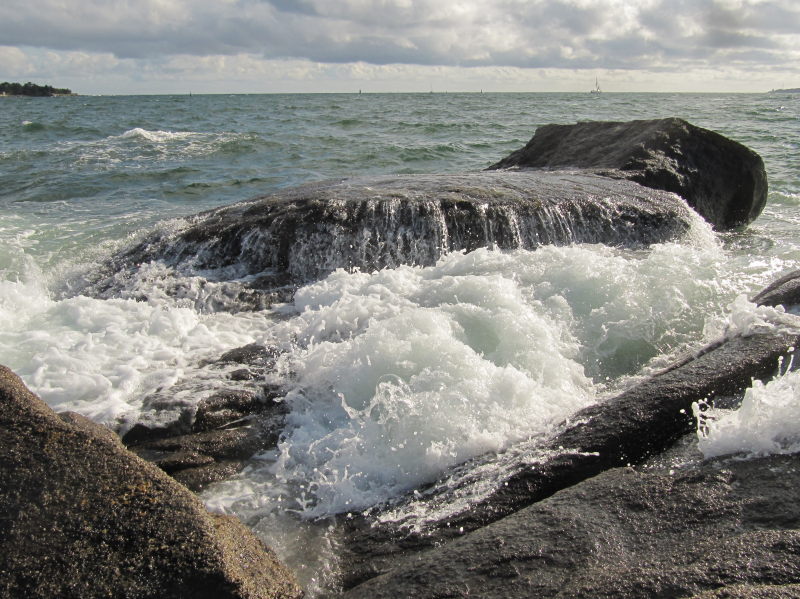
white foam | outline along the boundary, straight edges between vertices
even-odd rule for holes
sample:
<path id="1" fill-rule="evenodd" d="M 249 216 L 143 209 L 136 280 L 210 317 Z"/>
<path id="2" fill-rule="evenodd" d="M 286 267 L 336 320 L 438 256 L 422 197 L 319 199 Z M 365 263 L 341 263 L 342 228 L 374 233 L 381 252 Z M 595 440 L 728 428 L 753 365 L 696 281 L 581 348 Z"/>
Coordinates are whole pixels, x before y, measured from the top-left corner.
<path id="1" fill-rule="evenodd" d="M 159 130 L 148 130 L 138 127 L 126 131 L 118 137 L 124 139 L 136 138 L 158 143 L 175 140 L 180 140 L 202 135 L 198 133 L 188 132 L 179 132 Z"/>
<path id="2" fill-rule="evenodd" d="M 484 453 L 502 451 L 514 443 L 548 432 L 566 416 L 597 399 L 607 379 L 640 367 L 665 344 L 677 345 L 701 333 L 705 320 L 696 314 L 696 305 L 716 298 L 717 247 L 704 254 L 695 248 L 666 243 L 649 251 L 633 252 L 591 245 L 508 252 L 482 250 L 445 256 L 434 267 L 402 267 L 369 273 L 339 271 L 296 292 L 294 306 L 284 309 L 292 318 L 276 326 L 270 333 L 289 350 L 279 361 L 275 381 L 285 384 L 289 413 L 287 429 L 277 451 L 263 454 L 261 465 L 253 467 L 230 494 L 222 484 L 206 496 L 218 508 L 254 515 L 262 507 L 260 497 L 280 498 L 305 517 L 363 509 L 438 478 L 455 465 Z"/>
<path id="3" fill-rule="evenodd" d="M 118 135 L 112 135 L 102 139 L 58 142 L 51 151 L 66 154 L 72 162 L 89 165 L 117 167 L 121 164 L 129 164 L 137 169 L 142 167 L 142 162 L 166 160 L 180 160 L 214 154 L 229 144 L 244 139 L 249 139 L 247 135 L 226 132 L 214 133 L 186 131 L 152 130 L 137 127 L 125 131 Z"/>
<path id="4" fill-rule="evenodd" d="M 196 380 L 195 393 L 185 389 L 173 397 L 176 411 L 193 405 L 220 385 L 226 384 L 223 371 L 209 372 L 201 367 L 202 360 L 217 357 L 226 350 L 253 342 L 264 336 L 271 323 L 263 314 L 202 314 L 166 300 L 154 303 L 124 299 L 101 300 L 82 296 L 59 300 L 51 300 L 42 279 L 31 276 L 28 280 L 5 280 L 0 285 L 0 361 L 13 369 L 55 410 L 73 410 L 113 427 L 124 429 L 138 421 L 153 418 L 152 425 L 175 417 L 178 413 L 165 410 L 156 415 L 142 413 L 143 398 L 157 391 L 165 394 L 181 379 Z"/>
<path id="5" fill-rule="evenodd" d="M 766 383 L 756 380 L 746 392 L 740 407 L 734 410 L 711 409 L 701 410 L 700 406 L 695 405 L 695 414 L 699 419 L 698 446 L 706 458 L 734 454 L 744 454 L 748 456 L 795 453 L 800 451 L 800 371 L 790 371 Z"/>

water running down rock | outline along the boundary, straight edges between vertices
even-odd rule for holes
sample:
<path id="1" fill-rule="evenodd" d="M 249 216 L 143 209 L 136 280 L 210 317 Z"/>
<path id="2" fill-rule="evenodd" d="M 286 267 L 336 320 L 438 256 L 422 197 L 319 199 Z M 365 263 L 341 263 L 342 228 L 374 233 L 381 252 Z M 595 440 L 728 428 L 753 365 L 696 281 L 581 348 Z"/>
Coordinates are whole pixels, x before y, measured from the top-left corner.
<path id="1" fill-rule="evenodd" d="M 176 231 L 167 227 L 113 260 L 107 276 L 93 285 L 92 291 L 103 296 L 117 295 L 127 282 L 125 273 L 156 260 L 184 274 L 201 273 L 211 281 L 240 281 L 250 293 L 260 291 L 279 301 L 288 300 L 295 286 L 322 278 L 338 268 L 368 271 L 405 264 L 430 266 L 447 253 L 487 247 L 502 249 L 532 249 L 546 245 L 566 245 L 576 243 L 600 243 L 612 246 L 637 247 L 676 240 L 689 233 L 696 216 L 676 195 L 651 189 L 636 184 L 580 172 L 552 172 L 471 173 L 447 175 L 410 175 L 349 179 L 310 184 L 201 214 Z M 253 308 L 261 309 L 264 302 L 253 301 Z"/>

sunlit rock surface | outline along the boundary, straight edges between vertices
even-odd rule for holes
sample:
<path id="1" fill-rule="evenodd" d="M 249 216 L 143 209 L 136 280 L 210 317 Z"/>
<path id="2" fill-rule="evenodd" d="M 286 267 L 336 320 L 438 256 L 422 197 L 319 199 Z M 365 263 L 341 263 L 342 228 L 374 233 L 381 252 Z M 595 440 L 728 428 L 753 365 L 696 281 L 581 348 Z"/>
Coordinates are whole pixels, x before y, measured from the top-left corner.
<path id="1" fill-rule="evenodd" d="M 152 465 L 125 450 L 114 433 L 74 413 L 59 417 L 25 387 L 11 371 L 0 366 L 0 572 L 0 596 L 19 598 L 117 597 L 222 599 L 226 598 L 271 599 L 299 597 L 301 593 L 289 571 L 280 564 L 272 552 L 235 518 L 209 514 L 193 494 Z"/>

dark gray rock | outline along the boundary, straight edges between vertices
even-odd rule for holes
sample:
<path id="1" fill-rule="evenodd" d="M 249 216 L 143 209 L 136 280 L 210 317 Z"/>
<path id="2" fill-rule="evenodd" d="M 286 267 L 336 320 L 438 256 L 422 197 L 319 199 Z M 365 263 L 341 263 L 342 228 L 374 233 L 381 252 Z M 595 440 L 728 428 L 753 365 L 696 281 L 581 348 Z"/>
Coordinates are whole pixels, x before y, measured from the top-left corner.
<path id="1" fill-rule="evenodd" d="M 671 447 L 677 439 L 697 427 L 690 407 L 694 401 L 734 397 L 751 385 L 753 379 L 769 379 L 777 371 L 780 358 L 787 356 L 800 341 L 797 335 L 772 331 L 743 337 L 737 337 L 710 347 L 616 396 L 579 412 L 564 424 L 562 432 L 540 446 L 546 458 L 537 464 L 518 467 L 493 491 L 467 509 L 432 525 L 420 532 L 409 532 L 400 524 L 377 523 L 373 515 L 353 517 L 346 521 L 342 534 L 343 587 L 348 588 L 393 569 L 399 556 L 411 556 L 502 519 L 561 490 L 621 465 L 639 464 Z M 452 482 L 458 478 L 452 471 L 445 480 L 422 498 L 431 506 L 447 502 L 454 491 Z M 466 473 L 482 463 L 482 459 L 462 466 Z M 503 456 L 488 456 L 494 462 Z M 470 483 L 469 476 L 464 476 L 465 485 Z"/>
<path id="2" fill-rule="evenodd" d="M 201 366 L 208 369 L 226 368 L 235 363 L 246 367 L 228 375 L 230 380 L 239 380 L 244 388 L 224 389 L 215 392 L 193 405 L 192 395 L 203 391 L 202 385 L 192 380 L 182 380 L 168 390 L 154 393 L 143 401 L 144 410 L 177 415 L 175 419 L 164 424 L 152 425 L 137 423 L 122 436 L 123 443 L 132 451 L 144 459 L 154 463 L 193 491 L 199 491 L 209 484 L 232 476 L 242 469 L 253 454 L 274 447 L 284 423 L 285 405 L 276 399 L 282 394 L 280 389 L 259 382 L 274 365 L 280 350 L 255 343 L 224 352 L 220 357 L 203 362 Z M 177 390 L 192 391 L 183 393 L 185 398 L 182 402 L 176 399 Z"/>
<path id="3" fill-rule="evenodd" d="M 233 390 L 219 392 L 201 401 L 198 405 L 194 421 L 192 425 L 192 432 L 197 433 L 217 429 L 246 420 L 251 416 L 267 409 L 265 400 L 250 392 L 239 390 Z"/>
<path id="4" fill-rule="evenodd" d="M 155 464 L 165 472 L 194 491 L 199 491 L 209 484 L 232 476 L 244 467 L 246 460 L 256 453 L 274 446 L 277 441 L 277 431 L 268 431 L 256 422 L 234 428 L 212 430 L 144 442 L 129 446 L 130 450 L 140 457 Z"/>
<path id="5" fill-rule="evenodd" d="M 625 246 L 639 246 L 678 239 L 690 229 L 693 216 L 685 204 L 672 194 L 648 189 L 630 182 L 585 174 L 529 172 L 507 173 L 480 172 L 467 174 L 386 176 L 331 181 L 305 185 L 197 215 L 189 226 L 180 232 L 161 231 L 119 257 L 109 266 L 115 275 L 95 285 L 104 295 L 113 294 L 116 273 L 153 261 L 162 261 L 182 273 L 201 269 L 206 276 L 229 278 L 256 277 L 249 284 L 264 289 L 315 280 L 339 268 L 372 270 L 404 264 L 430 265 L 447 252 L 487 247 L 532 249 L 545 244 L 596 243 Z"/>
<path id="6" fill-rule="evenodd" d="M 193 491 L 199 491 L 209 484 L 232 476 L 244 467 L 248 458 L 257 453 L 276 446 L 286 412 L 284 404 L 249 393 L 239 392 L 220 392 L 200 402 L 191 433 L 142 439 L 128 444 L 129 449 L 140 457 L 153 463 Z"/>
<path id="7" fill-rule="evenodd" d="M 800 481 L 800 459 L 795 455 L 741 461 L 717 461 L 681 468 L 614 468 L 489 525 L 425 553 L 396 559 L 392 571 L 362 584 L 343 595 L 349 599 L 394 597 L 569 598 L 645 599 L 691 597 L 796 597 L 800 575 L 800 509 L 795 494 Z"/>
<path id="8" fill-rule="evenodd" d="M 651 188 L 677 193 L 719 231 L 747 225 L 759 215 L 767 200 L 767 177 L 762 159 L 750 149 L 717 133 L 697 127 L 681 119 L 667 119 L 623 122 L 583 122 L 572 125 L 546 125 L 538 128 L 528 144 L 489 168 L 504 169 L 515 167 L 557 169 L 579 168 L 613 177 L 621 177 Z"/>
<path id="9" fill-rule="evenodd" d="M 244 367 L 232 372 L 227 376 L 233 381 L 247 381 L 259 379 L 263 379 L 267 372 L 273 368 L 277 359 L 283 351 L 274 347 L 268 347 L 257 343 L 253 343 L 245 346 L 233 349 L 226 352 L 216 360 L 208 361 L 205 365 L 218 366 L 226 366 L 232 364 L 239 364 Z"/>
<path id="10" fill-rule="evenodd" d="M 73 414 L 58 417 L 9 370 L 0 366 L 0 566 L 0 597 L 48 598 L 125 597 L 161 599 L 288 598 L 302 595 L 292 576 L 270 551 L 235 518 L 209 514 L 196 497 L 157 468 L 127 451 L 114 436 L 98 431 L 97 426 Z"/>
<path id="11" fill-rule="evenodd" d="M 280 353 L 278 349 L 261 345 L 256 343 L 252 343 L 245 346 L 233 349 L 226 352 L 216 361 L 219 363 L 232 363 L 252 365 L 260 365 L 273 364 Z"/>
<path id="12" fill-rule="evenodd" d="M 782 305 L 787 309 L 800 304 L 800 270 L 795 270 L 781 277 L 769 285 L 755 296 L 752 301 L 760 305 L 775 306 Z"/>

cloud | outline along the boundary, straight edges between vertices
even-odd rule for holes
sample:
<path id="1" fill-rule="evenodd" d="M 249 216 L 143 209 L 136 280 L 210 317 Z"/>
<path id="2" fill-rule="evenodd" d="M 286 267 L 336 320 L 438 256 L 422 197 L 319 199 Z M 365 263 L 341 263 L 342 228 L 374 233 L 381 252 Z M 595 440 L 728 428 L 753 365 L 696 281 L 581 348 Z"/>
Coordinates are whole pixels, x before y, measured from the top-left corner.
<path id="1" fill-rule="evenodd" d="M 7 47 L 53 50 L 70 56 L 91 55 L 122 61 L 135 60 L 140 68 L 154 69 L 157 65 L 198 64 L 215 65 L 236 62 L 276 64 L 270 60 L 326 64 L 434 67 L 544 69 L 686 70 L 748 65 L 754 68 L 782 68 L 793 71 L 800 55 L 800 4 L 795 0 L 493 0 L 253 0 L 136 0 L 5 0 L 0 6 L 0 38 Z"/>
<path id="2" fill-rule="evenodd" d="M 3 65 L 3 70 L 9 78 L 24 76 L 32 70 L 32 63 L 28 58 L 27 54 L 18 48 L 7 46 L 0 46 L 0 65 Z"/>

